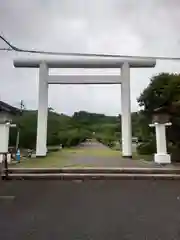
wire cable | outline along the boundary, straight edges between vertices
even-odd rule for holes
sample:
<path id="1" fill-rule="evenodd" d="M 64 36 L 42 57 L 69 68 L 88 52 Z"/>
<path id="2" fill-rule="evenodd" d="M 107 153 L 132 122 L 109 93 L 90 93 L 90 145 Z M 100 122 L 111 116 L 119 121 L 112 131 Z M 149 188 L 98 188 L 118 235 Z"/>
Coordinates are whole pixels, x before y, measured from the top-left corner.
<path id="1" fill-rule="evenodd" d="M 0 50 L 5 51 L 12 51 L 28 53 L 37 54 L 55 55 L 66 56 L 75 56 L 80 57 L 78 56 L 85 57 L 98 57 L 109 58 L 107 57 L 116 58 L 124 58 L 141 59 L 146 60 L 144 59 L 151 60 L 169 60 L 180 61 L 180 57 L 174 57 L 156 56 L 149 56 L 131 55 L 125 55 L 113 54 L 109 54 L 87 53 L 82 53 L 76 52 L 72 53 L 68 52 L 60 52 L 46 51 L 36 50 L 24 49 L 17 47 L 16 46 L 12 44 L 2 36 L 0 34 L 0 39 L 1 39 L 10 47 L 8 48 L 0 48 Z"/>

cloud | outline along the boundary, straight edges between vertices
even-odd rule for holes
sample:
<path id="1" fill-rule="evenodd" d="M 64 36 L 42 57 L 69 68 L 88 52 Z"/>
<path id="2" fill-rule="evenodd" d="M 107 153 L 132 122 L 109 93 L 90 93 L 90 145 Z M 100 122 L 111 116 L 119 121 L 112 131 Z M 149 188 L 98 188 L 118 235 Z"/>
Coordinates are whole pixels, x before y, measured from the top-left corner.
<path id="1" fill-rule="evenodd" d="M 180 34 L 179 30 L 180 14 L 180 4 L 179 0 L 169 1 L 171 0 L 155 0 L 147 1 L 141 0 L 137 1 L 133 0 L 93 0 L 89 1 L 79 0 L 54 0 L 50 1 L 44 0 L 1 0 L 0 7 L 0 26 L 1 32 L 13 43 L 20 47 L 27 48 L 34 48 L 53 51 L 99 53 L 123 54 L 138 55 L 146 55 L 179 56 L 180 50 Z M 88 110 L 94 112 L 101 112 L 112 115 L 120 113 L 120 87 L 114 86 L 51 86 L 49 92 L 49 104 L 58 111 L 71 114 L 75 111 L 82 109 Z M 12 62 L 15 57 L 28 56 L 23 54 L 0 52 L 0 68 L 1 78 L 0 99 L 16 105 L 23 98 L 28 108 L 37 108 L 38 78 L 38 71 L 27 69 L 15 69 Z M 158 61 L 155 69 L 135 69 L 131 70 L 131 100 L 132 110 L 136 110 L 138 107 L 136 100 L 140 93 L 148 84 L 151 76 L 163 71 L 174 72 L 179 72 L 179 63 L 170 61 Z M 85 70 L 85 72 L 112 73 L 119 73 L 119 70 L 107 70 Z M 51 72 L 66 73 L 79 73 L 81 70 L 59 69 Z M 6 46 L 0 40 L 0 47 Z"/>

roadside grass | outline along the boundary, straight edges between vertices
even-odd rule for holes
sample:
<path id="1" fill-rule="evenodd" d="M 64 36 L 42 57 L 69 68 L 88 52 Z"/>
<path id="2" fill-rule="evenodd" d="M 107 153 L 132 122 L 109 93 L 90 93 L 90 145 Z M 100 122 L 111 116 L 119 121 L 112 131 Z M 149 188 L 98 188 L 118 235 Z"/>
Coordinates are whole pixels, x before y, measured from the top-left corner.
<path id="1" fill-rule="evenodd" d="M 88 156 L 86 155 L 93 157 L 121 157 L 122 155 L 122 151 L 121 153 L 120 149 L 112 149 L 108 148 L 96 149 L 82 149 L 78 148 L 76 149 L 67 149 L 67 153 L 68 152 L 72 154 L 78 154 L 80 156 Z M 133 160 L 140 160 L 149 161 L 147 162 L 153 161 L 153 156 L 151 155 L 141 155 L 136 152 L 133 152 L 133 157 L 132 155 Z M 124 161 L 126 160 L 125 158 Z"/>
<path id="2" fill-rule="evenodd" d="M 32 158 L 26 159 L 21 159 L 20 163 L 14 163 L 10 164 L 10 167 L 25 168 L 51 168 L 62 167 L 66 164 L 67 158 L 66 153 L 65 155 L 63 151 L 59 151 L 55 152 L 52 152 L 50 153 L 45 157 Z"/>
<path id="3" fill-rule="evenodd" d="M 136 160 L 142 160 L 150 162 L 153 161 L 153 155 L 143 155 L 139 154 L 136 152 L 134 152 L 133 155 L 133 159 Z"/>
<path id="4" fill-rule="evenodd" d="M 101 149 L 91 149 L 72 148 L 68 148 L 55 152 L 51 152 L 45 157 L 44 157 L 21 159 L 20 163 L 13 162 L 9 165 L 10 167 L 21 168 L 55 168 L 68 167 L 79 168 L 88 167 L 92 167 L 92 165 L 80 164 L 82 165 L 73 165 L 73 164 L 72 160 L 71 163 L 69 160 L 75 155 L 82 156 L 103 157 L 121 156 L 120 155 L 120 153 L 116 151 L 112 151 L 112 150 L 107 148 Z"/>
<path id="5" fill-rule="evenodd" d="M 122 155 L 120 150 L 116 150 L 104 147 L 104 148 L 95 149 L 89 148 L 73 147 L 75 148 L 65 148 L 61 150 L 54 152 L 50 152 L 46 157 L 42 157 L 26 159 L 21 159 L 21 163 L 12 163 L 11 162 L 10 167 L 25 168 L 58 168 L 67 167 L 76 168 L 93 167 L 93 165 L 89 164 L 73 164 L 73 157 L 77 156 L 82 157 L 84 156 L 93 157 L 98 159 L 98 157 L 110 158 L 113 157 L 119 157 L 119 159 Z M 133 156 L 133 160 L 149 161 L 147 162 L 153 161 L 153 157 L 148 155 L 140 155 L 134 151 Z M 126 162 L 126 159 L 122 160 Z"/>
<path id="6" fill-rule="evenodd" d="M 49 154 L 45 157 L 44 157 L 21 159 L 20 163 L 14 163 L 14 162 L 10 164 L 10 167 L 21 168 L 56 168 L 67 167 L 78 168 L 89 167 L 93 167 L 93 165 L 87 164 L 89 165 L 84 164 L 78 165 L 74 165 L 72 160 L 71 159 L 76 155 L 80 156 L 81 157 L 85 156 L 94 157 L 118 157 L 122 156 L 120 151 L 112 150 L 108 148 L 96 149 L 81 148 L 75 147 L 77 148 L 66 148 L 59 151 L 47 153 Z"/>
<path id="7" fill-rule="evenodd" d="M 153 161 L 153 156 L 152 154 L 148 155 L 137 154 L 139 153 L 136 151 L 136 144 L 132 144 L 132 152 L 133 150 L 132 156 L 133 160 L 141 160 L 150 162 Z M 117 151 L 121 151 L 121 148 L 119 144 L 116 144 L 116 145 L 113 149 Z"/>

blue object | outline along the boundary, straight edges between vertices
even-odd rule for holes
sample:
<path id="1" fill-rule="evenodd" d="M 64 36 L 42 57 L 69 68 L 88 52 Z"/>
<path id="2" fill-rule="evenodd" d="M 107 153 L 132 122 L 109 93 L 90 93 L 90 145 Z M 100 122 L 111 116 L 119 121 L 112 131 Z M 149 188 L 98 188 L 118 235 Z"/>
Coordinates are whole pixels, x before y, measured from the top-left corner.
<path id="1" fill-rule="evenodd" d="M 18 148 L 16 155 L 16 161 L 19 162 L 20 162 L 20 156 L 21 158 L 20 154 L 20 150 Z"/>

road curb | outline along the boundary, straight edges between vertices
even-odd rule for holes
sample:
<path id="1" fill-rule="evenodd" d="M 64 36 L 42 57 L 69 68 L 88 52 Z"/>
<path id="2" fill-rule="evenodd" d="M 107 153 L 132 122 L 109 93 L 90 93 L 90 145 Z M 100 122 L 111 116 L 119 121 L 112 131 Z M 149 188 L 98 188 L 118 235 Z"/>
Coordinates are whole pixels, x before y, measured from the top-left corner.
<path id="1" fill-rule="evenodd" d="M 123 174 L 127 173 L 132 174 L 174 174 L 180 174 L 180 168 L 165 168 L 167 167 L 147 168 L 144 167 L 140 168 L 93 168 L 89 167 L 85 168 L 74 168 L 67 167 L 63 168 L 9 168 L 8 170 L 8 174 L 28 174 L 26 173 L 33 174 L 43 174 L 50 173 L 48 174 L 63 173 L 72 173 L 72 174 L 76 173 L 83 174 L 81 173 L 104 174 Z"/>
<path id="2" fill-rule="evenodd" d="M 73 173 L 75 174 L 69 173 L 61 173 L 57 174 L 55 173 L 53 174 L 9 174 L 8 176 L 8 180 L 116 180 L 121 179 L 128 180 L 146 180 L 150 179 L 159 180 L 180 180 L 180 174 L 101 174 L 81 174 Z"/>
<path id="3" fill-rule="evenodd" d="M 180 168 L 163 168 L 159 167 L 157 168 L 79 168 L 81 169 L 73 168 L 12 168 L 8 169 L 8 176 L 9 177 L 5 176 L 5 171 L 2 172 L 2 179 L 15 180 L 41 180 L 39 179 L 48 180 L 94 180 L 92 179 L 99 180 L 105 180 L 128 179 L 134 179 L 132 180 L 139 179 L 150 179 L 173 180 L 180 180 Z"/>

